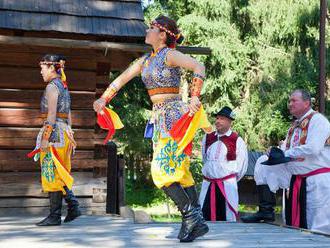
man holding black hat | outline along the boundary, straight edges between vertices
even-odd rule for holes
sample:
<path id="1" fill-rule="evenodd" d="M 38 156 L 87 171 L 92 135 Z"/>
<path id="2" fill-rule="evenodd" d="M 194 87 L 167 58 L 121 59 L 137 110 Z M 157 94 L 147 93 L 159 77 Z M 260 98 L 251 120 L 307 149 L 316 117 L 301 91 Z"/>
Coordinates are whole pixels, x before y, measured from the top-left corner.
<path id="1" fill-rule="evenodd" d="M 247 169 L 248 161 L 246 145 L 241 137 L 239 137 L 237 133 L 232 131 L 231 128 L 232 121 L 235 120 L 235 115 L 231 108 L 225 106 L 215 115 L 216 119 L 215 123 L 216 131 L 213 132 L 204 136 L 202 145 L 203 161 L 204 165 L 202 169 L 203 176 L 204 178 L 199 199 L 202 207 L 204 217 L 206 220 L 217 221 L 236 221 L 238 218 L 238 194 L 237 181 L 243 177 Z"/>
<path id="2" fill-rule="evenodd" d="M 275 193 L 279 188 L 286 189 L 290 188 L 288 200 L 286 198 L 285 215 L 286 224 L 296 227 L 305 228 L 326 233 L 330 233 L 330 153 L 329 141 L 330 131 L 330 123 L 323 115 L 315 111 L 311 107 L 311 100 L 310 95 L 306 90 L 294 90 L 290 97 L 288 106 L 291 114 L 296 118 L 289 130 L 285 141 L 281 148 L 272 148 L 268 156 L 265 155 L 259 158 L 256 164 L 254 175 L 259 194 L 259 210 L 255 215 L 240 218 L 245 222 L 252 222 L 269 221 L 274 220 Z"/>

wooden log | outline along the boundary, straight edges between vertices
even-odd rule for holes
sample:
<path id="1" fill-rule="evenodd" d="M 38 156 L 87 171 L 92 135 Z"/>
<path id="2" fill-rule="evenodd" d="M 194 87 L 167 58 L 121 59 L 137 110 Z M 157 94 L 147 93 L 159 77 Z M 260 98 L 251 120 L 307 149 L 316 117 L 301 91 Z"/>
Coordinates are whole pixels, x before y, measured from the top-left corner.
<path id="1" fill-rule="evenodd" d="M 37 197 L 45 197 L 46 195 L 42 191 L 40 183 L 40 172 L 20 172 L 18 173 L 12 172 L 8 173 L 0 173 L 0 179 L 2 187 L 0 187 L 0 197 L 26 197 L 30 196 Z M 93 188 L 101 188 L 106 187 L 106 178 L 93 178 L 93 172 L 73 172 L 72 174 L 75 181 L 73 188 L 76 196 L 88 196 L 92 197 L 93 193 Z"/>
<path id="2" fill-rule="evenodd" d="M 0 126 L 4 126 L 35 127 L 40 127 L 43 122 L 43 118 L 40 117 L 40 111 L 35 109 L 28 109 L 0 108 Z M 94 127 L 95 123 L 95 112 L 91 110 L 90 111 L 86 110 L 72 110 L 72 119 L 73 127 L 84 127 L 89 128 Z"/>
<path id="3" fill-rule="evenodd" d="M 40 129 L 38 128 L 14 128 L 0 127 L 0 149 L 32 149 L 35 145 L 36 138 Z M 86 149 L 94 150 L 96 145 L 104 144 L 102 143 L 106 135 L 105 131 L 100 132 L 102 133 L 95 134 L 93 129 L 74 129 L 74 137 L 77 143 L 77 150 Z M 106 156 L 101 157 L 105 158 Z"/>
<path id="4" fill-rule="evenodd" d="M 52 53 L 53 54 L 60 54 L 65 56 L 69 58 L 73 57 L 74 58 L 88 59 L 92 61 L 96 60 L 100 60 L 100 58 L 104 58 L 104 52 L 100 50 L 88 49 L 78 49 L 80 48 L 69 49 L 61 47 L 47 46 L 28 46 L 14 45 L 12 44 L 10 45 L 2 43 L 1 45 L 0 43 L 0 52 L 9 53 L 23 53 L 32 54 L 40 56 L 40 58 L 39 59 L 46 54 Z"/>
<path id="5" fill-rule="evenodd" d="M 40 69 L 36 68 L 10 67 L 0 67 L 0 88 L 17 89 L 45 89 L 45 84 L 40 75 Z M 94 91 L 96 86 L 96 75 L 94 72 L 74 70 L 66 70 L 66 75 L 68 79 L 69 87 L 70 90 L 77 90 Z"/>
<path id="6" fill-rule="evenodd" d="M 31 159 L 27 158 L 27 154 L 32 150 L 27 149 L 23 150 L 9 150 L 1 149 L 0 152 L 0 160 L 15 161 L 28 161 Z M 74 155 L 73 158 L 75 160 L 79 160 L 94 159 L 94 151 L 92 150 L 77 150 Z"/>
<path id="7" fill-rule="evenodd" d="M 39 51 L 34 53 L 30 51 L 23 52 L 15 51 L 11 51 L 7 49 L 4 48 L 0 49 L 1 57 L 0 62 L 0 66 L 26 67 L 34 67 L 39 69 L 39 63 L 42 58 L 47 52 L 43 53 Z M 91 71 L 95 71 L 96 67 L 95 52 L 87 56 L 82 53 L 84 55 L 76 54 L 71 54 L 73 53 L 66 49 L 65 54 L 60 53 L 65 56 L 67 60 L 66 63 L 66 70 L 74 70 Z"/>
<path id="8" fill-rule="evenodd" d="M 26 160 L 0 160 L 0 172 L 27 172 L 40 171 L 40 167 L 39 162 L 34 162 L 31 158 L 29 161 L 28 157 Z M 74 157 L 72 160 L 72 170 L 74 171 L 85 170 L 92 171 L 94 167 L 102 167 L 102 168 L 106 167 L 107 161 L 106 159 L 82 159 L 76 160 Z"/>
<path id="9" fill-rule="evenodd" d="M 110 42 L 100 41 L 102 42 L 83 40 L 64 39 L 48 38 L 24 37 L 12 36 L 0 35 L 0 44 L 28 46 L 38 46 L 57 47 L 73 49 L 79 48 L 80 49 L 90 49 L 103 50 L 106 55 L 107 50 L 118 50 L 128 52 L 138 52 L 143 53 L 148 52 L 151 50 L 150 46 L 143 44 L 130 43 Z M 185 53 L 196 54 L 200 54 L 211 55 L 211 49 L 206 47 L 186 47 L 180 46 L 176 48 L 184 52 Z"/>
<path id="10" fill-rule="evenodd" d="M 12 137 L 21 138 L 36 138 L 37 135 L 40 129 L 41 128 L 30 128 L 24 127 L 26 128 L 20 127 L 0 127 L 0 138 L 14 138 Z M 106 137 L 106 133 L 103 129 L 98 129 L 100 132 L 95 133 L 94 129 L 73 129 L 74 133 L 74 138 L 78 140 L 79 139 L 92 139 L 90 138 L 99 139 L 103 139 Z"/>
<path id="11" fill-rule="evenodd" d="M 40 169 L 39 162 L 35 162 L 31 159 L 27 158 L 27 154 L 32 150 L 32 148 L 29 150 L 0 150 L 0 171 L 39 171 Z M 94 167 L 98 167 L 105 168 L 107 163 L 106 158 L 100 159 L 95 159 L 94 150 L 77 150 L 72 158 L 72 170 L 83 169 L 93 169 Z"/>
<path id="12" fill-rule="evenodd" d="M 23 108 L 40 108 L 40 100 L 44 91 L 42 90 L 32 90 L 10 89 L 0 89 L 0 107 Z M 78 109 L 82 109 L 93 110 L 93 103 L 95 99 L 95 92 L 81 91 L 70 91 L 72 101 L 71 106 L 72 110 Z"/>
<path id="13" fill-rule="evenodd" d="M 11 198 L 2 198 L 0 201 L 0 208 L 21 208 L 42 207 L 49 207 L 49 200 L 47 196 L 47 194 L 43 194 L 42 197 L 34 198 L 23 197 Z M 89 195 L 80 195 L 84 197 L 85 198 L 80 198 L 78 199 L 80 207 L 83 208 L 105 207 L 105 203 L 101 202 L 97 202 L 93 201 L 93 198 Z M 63 203 L 63 209 L 67 208 L 66 207 Z"/>
<path id="14" fill-rule="evenodd" d="M 36 138 L 23 138 L 25 139 L 13 137 L 11 138 L 0 138 L 0 149 L 30 149 L 28 148 L 33 149 L 35 146 Z M 96 140 L 93 138 L 86 139 L 88 138 L 84 139 L 74 139 L 77 143 L 77 149 L 89 149 L 93 150 L 95 145 L 95 144 L 99 144 L 103 142 L 103 140 Z"/>

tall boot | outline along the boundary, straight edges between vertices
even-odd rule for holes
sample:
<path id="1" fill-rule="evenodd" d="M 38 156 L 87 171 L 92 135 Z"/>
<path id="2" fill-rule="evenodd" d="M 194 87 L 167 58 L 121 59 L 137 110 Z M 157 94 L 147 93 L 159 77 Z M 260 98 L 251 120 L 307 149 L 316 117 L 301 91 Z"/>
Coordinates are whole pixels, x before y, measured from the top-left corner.
<path id="1" fill-rule="evenodd" d="M 36 224 L 38 226 L 54 226 L 61 225 L 61 214 L 62 202 L 62 198 L 63 196 L 61 191 L 56 191 L 58 192 L 49 192 L 50 206 L 50 214 L 44 219 Z"/>
<path id="2" fill-rule="evenodd" d="M 207 233 L 209 229 L 206 223 L 205 224 L 205 219 L 204 219 L 200 204 L 199 203 L 198 195 L 195 186 L 191 186 L 191 187 L 184 188 L 184 189 L 190 200 L 193 207 L 195 207 L 199 212 L 201 221 L 197 228 L 193 229 L 194 236 L 201 236 Z M 181 226 L 180 231 L 178 235 L 178 239 L 181 239 L 183 236 L 184 231 L 186 227 L 185 226 L 185 222 L 183 221 Z M 197 235 L 199 234 L 195 232 L 200 232 L 198 231 L 202 230 L 202 235 Z"/>
<path id="3" fill-rule="evenodd" d="M 269 185 L 257 185 L 257 189 L 259 198 L 259 211 L 253 215 L 242 217 L 241 218 L 242 221 L 248 223 L 258 223 L 262 221 L 267 222 L 273 222 L 275 219 L 275 213 L 274 208 L 276 204 L 276 202 L 275 193 L 271 192 L 268 186 Z"/>
<path id="4" fill-rule="evenodd" d="M 64 220 L 65 223 L 73 221 L 75 219 L 81 215 L 81 212 L 79 208 L 79 203 L 77 199 L 74 195 L 71 189 L 70 191 L 65 185 L 64 188 L 66 192 L 66 194 L 64 198 L 66 203 L 67 203 L 67 214 Z"/>
<path id="5" fill-rule="evenodd" d="M 196 238 L 206 233 L 206 232 L 198 229 L 199 224 L 200 226 L 201 220 L 200 215 L 198 209 L 192 205 L 190 200 L 187 194 L 180 184 L 176 183 L 172 183 L 169 187 L 164 187 L 162 188 L 168 197 L 172 199 L 178 208 L 181 213 L 182 217 L 182 221 L 184 222 L 184 229 L 182 232 L 182 237 L 179 242 L 192 242 Z"/>

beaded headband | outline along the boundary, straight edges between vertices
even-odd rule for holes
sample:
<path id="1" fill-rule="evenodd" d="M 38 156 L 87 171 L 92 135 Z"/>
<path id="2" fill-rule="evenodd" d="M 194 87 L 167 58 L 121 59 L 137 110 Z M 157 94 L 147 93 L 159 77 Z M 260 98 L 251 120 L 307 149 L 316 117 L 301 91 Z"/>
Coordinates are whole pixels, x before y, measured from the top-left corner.
<path id="1" fill-rule="evenodd" d="M 180 38 L 181 34 L 182 33 L 175 34 L 171 31 L 167 29 L 167 28 L 160 24 L 155 21 L 154 21 L 149 25 L 154 26 L 156 26 L 157 27 L 163 31 L 167 33 L 174 38 L 176 39 L 174 40 L 178 40 Z"/>
<path id="2" fill-rule="evenodd" d="M 60 60 L 60 62 L 45 61 L 41 61 L 40 60 L 39 65 L 60 65 L 61 68 L 64 68 L 65 61 L 64 60 Z"/>

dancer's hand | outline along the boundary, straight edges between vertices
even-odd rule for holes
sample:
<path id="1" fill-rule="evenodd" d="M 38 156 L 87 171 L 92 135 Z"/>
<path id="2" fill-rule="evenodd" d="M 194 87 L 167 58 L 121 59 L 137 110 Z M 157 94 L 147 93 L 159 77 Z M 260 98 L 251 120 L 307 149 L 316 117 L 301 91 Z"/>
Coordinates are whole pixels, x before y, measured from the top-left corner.
<path id="1" fill-rule="evenodd" d="M 99 100 L 94 101 L 93 105 L 94 111 L 96 111 L 98 113 L 102 111 L 106 105 L 106 100 L 102 98 L 97 99 Z"/>
<path id="2" fill-rule="evenodd" d="M 193 96 L 191 99 L 189 107 L 190 113 L 191 116 L 195 114 L 199 109 L 201 105 L 201 103 L 198 97 L 197 96 Z"/>
<path id="3" fill-rule="evenodd" d="M 48 151 L 49 141 L 47 140 L 41 140 L 40 149 L 42 152 L 47 152 Z"/>

